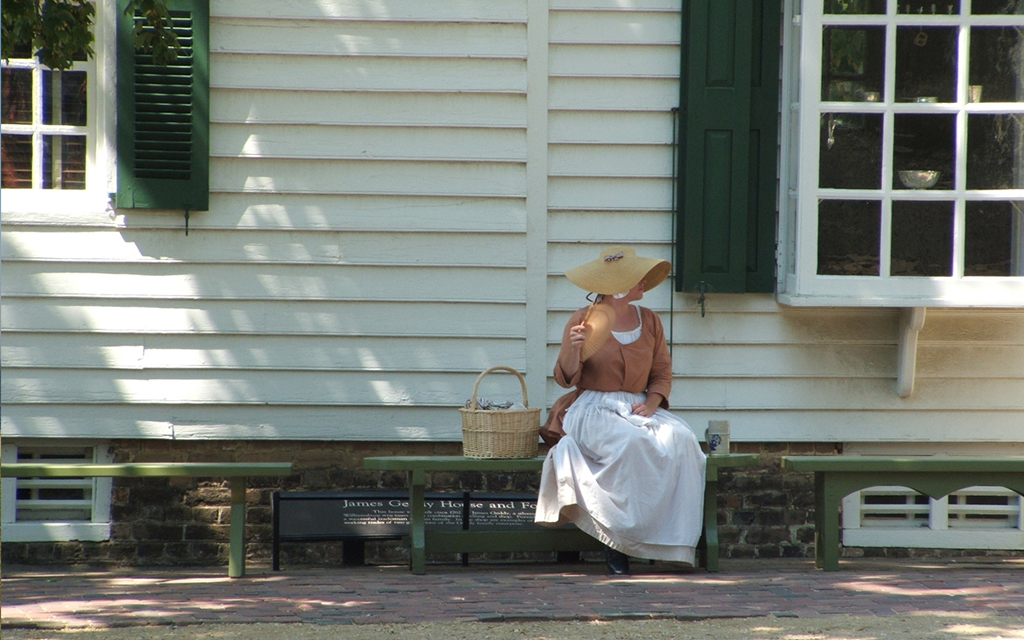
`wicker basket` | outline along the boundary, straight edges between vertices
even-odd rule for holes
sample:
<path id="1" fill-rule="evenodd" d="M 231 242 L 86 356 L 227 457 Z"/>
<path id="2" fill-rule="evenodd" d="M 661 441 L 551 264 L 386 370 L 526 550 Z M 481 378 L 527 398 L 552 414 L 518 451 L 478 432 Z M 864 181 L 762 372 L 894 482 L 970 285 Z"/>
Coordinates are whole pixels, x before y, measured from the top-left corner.
<path id="1" fill-rule="evenodd" d="M 526 385 L 523 376 L 512 368 L 500 366 L 487 369 L 479 375 L 473 389 L 471 407 L 477 407 L 477 392 L 481 381 L 488 374 L 497 370 L 507 371 L 516 375 L 521 383 L 523 395 L 523 404 L 528 408 L 517 410 L 487 410 L 460 408 L 462 416 L 463 446 L 463 456 L 470 458 L 530 458 L 537 457 L 540 422 L 540 408 L 529 408 Z"/>

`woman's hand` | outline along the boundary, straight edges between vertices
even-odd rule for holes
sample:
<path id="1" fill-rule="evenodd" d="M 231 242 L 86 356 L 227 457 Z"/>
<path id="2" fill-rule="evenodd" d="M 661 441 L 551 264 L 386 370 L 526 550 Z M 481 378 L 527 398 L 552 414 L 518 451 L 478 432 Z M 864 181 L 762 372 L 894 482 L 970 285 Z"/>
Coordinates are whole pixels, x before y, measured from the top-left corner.
<path id="1" fill-rule="evenodd" d="M 570 346 L 577 351 L 581 349 L 586 338 L 586 325 L 582 323 L 572 327 L 571 326 L 568 337 Z"/>
<path id="2" fill-rule="evenodd" d="M 646 404 L 638 402 L 632 405 L 632 413 L 644 417 L 651 417 L 654 412 Z"/>

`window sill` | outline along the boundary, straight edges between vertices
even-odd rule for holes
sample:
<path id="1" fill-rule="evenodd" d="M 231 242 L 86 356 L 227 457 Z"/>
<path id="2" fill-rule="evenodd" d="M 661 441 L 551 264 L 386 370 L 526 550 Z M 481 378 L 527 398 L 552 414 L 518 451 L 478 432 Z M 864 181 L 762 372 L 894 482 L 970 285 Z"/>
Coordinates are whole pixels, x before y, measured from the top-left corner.
<path id="1" fill-rule="evenodd" d="M 101 542 L 109 540 L 111 536 L 111 523 L 75 522 L 16 522 L 2 524 L 2 537 L 5 542 L 48 542 L 81 541 Z"/>

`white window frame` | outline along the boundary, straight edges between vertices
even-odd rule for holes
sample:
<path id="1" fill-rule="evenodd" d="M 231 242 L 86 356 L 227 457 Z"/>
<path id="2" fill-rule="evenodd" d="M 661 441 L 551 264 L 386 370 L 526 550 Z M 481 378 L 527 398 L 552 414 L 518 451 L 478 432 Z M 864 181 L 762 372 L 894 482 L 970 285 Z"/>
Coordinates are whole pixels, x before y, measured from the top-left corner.
<path id="1" fill-rule="evenodd" d="M 37 479 L 3 478 L 0 493 L 2 517 L 2 539 L 6 542 L 106 541 L 111 538 L 111 520 L 112 478 L 67 478 Z M 18 507 L 17 492 L 19 485 L 35 488 L 78 488 L 87 487 L 91 488 L 90 521 L 35 520 L 19 521 L 17 517 Z M 5 442 L 0 447 L 0 456 L 4 465 L 18 462 L 19 448 L 33 452 L 66 450 L 70 448 L 91 449 L 92 457 L 85 462 L 104 464 L 114 461 L 108 443 L 73 440 L 20 440 L 15 444 Z M 83 462 L 78 458 L 73 462 Z"/>
<path id="2" fill-rule="evenodd" d="M 970 0 L 961 0 L 961 16 L 896 14 L 896 0 L 888 0 L 887 15 L 823 15 L 823 0 L 785 0 L 782 103 L 781 136 L 780 182 L 782 186 L 779 259 L 779 302 L 796 306 L 973 307 L 1024 307 L 1024 275 L 1007 277 L 964 277 L 965 199 L 1024 201 L 1024 189 L 966 191 L 966 115 L 973 111 L 1024 114 L 1024 103 L 967 103 L 967 40 L 972 26 L 1024 26 L 1024 16 L 991 15 L 969 16 Z M 917 25 L 924 24 L 961 26 L 958 65 L 957 102 L 945 104 L 895 103 L 895 29 L 888 29 L 887 37 L 884 97 L 888 102 L 829 102 L 821 100 L 822 26 L 846 24 Z M 893 189 L 890 181 L 883 179 L 880 190 L 818 188 L 820 117 L 829 112 L 857 113 L 882 113 L 886 121 L 882 158 L 882 176 L 891 174 L 893 116 L 897 113 L 943 113 L 956 115 L 956 184 L 951 191 L 913 191 Z M 817 274 L 818 201 L 823 198 L 882 200 L 880 276 L 834 276 Z M 923 277 L 889 276 L 890 256 L 891 204 L 893 200 L 954 200 L 953 271 L 952 277 Z M 1013 241 L 1015 265 L 1024 262 L 1024 221 L 1017 222 Z"/>
<path id="3" fill-rule="evenodd" d="M 116 44 L 114 19 L 116 8 L 114 0 L 96 0 L 93 46 L 95 53 L 90 60 L 74 63 L 72 70 L 87 72 L 87 118 L 85 126 L 65 127 L 40 124 L 39 114 L 34 115 L 32 124 L 3 124 L 3 133 L 23 134 L 36 132 L 77 134 L 84 133 L 86 137 L 86 188 L 73 190 L 30 188 L 32 189 L 3 189 L 0 193 L 0 208 L 5 220 L 20 220 L 23 215 L 77 216 L 88 213 L 109 215 L 113 211 L 110 205 L 110 194 L 115 191 L 116 170 L 114 149 L 116 126 L 116 98 L 115 94 Z M 33 92 L 39 93 L 41 85 L 41 74 L 45 67 L 35 59 L 13 59 L 1 62 L 3 67 L 31 69 L 34 75 Z M 41 110 L 40 95 L 33 95 L 33 110 Z"/>

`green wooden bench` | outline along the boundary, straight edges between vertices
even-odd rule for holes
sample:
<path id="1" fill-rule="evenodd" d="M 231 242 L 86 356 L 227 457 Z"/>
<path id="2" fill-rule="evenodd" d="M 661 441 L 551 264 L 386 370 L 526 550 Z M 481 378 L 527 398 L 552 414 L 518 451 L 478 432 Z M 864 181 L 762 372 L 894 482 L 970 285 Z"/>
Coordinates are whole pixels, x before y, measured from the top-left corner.
<path id="1" fill-rule="evenodd" d="M 247 478 L 254 476 L 285 476 L 291 473 L 292 463 L 133 463 L 111 464 L 61 463 L 20 463 L 0 465 L 0 476 L 7 478 L 130 477 L 221 477 L 230 479 L 231 499 L 229 563 L 228 576 L 234 578 L 244 577 L 245 572 L 245 504 Z"/>
<path id="2" fill-rule="evenodd" d="M 544 457 L 520 459 L 477 459 L 458 456 L 396 456 L 392 457 L 369 457 L 364 459 L 364 468 L 385 471 L 404 471 L 409 473 L 410 509 L 410 538 L 411 568 L 414 574 L 425 574 L 425 557 L 427 553 L 457 553 L 601 550 L 603 546 L 593 538 L 575 528 L 547 528 L 525 531 L 429 531 L 425 529 L 425 492 L 426 472 L 540 472 Z M 708 571 L 717 571 L 719 557 L 717 523 L 717 504 L 718 472 L 720 468 L 759 465 L 760 457 L 756 454 L 729 454 L 708 457 L 705 492 L 704 541 L 702 548 L 704 564 Z"/>
<path id="3" fill-rule="evenodd" d="M 970 486 L 992 486 L 1005 487 L 1024 495 L 1024 457 L 988 458 L 944 456 L 912 457 L 848 456 L 783 456 L 782 467 L 789 470 L 814 473 L 815 499 L 815 566 L 831 572 L 838 569 L 840 543 L 839 510 L 842 499 L 853 492 L 875 486 L 904 486 L 936 499 Z"/>

